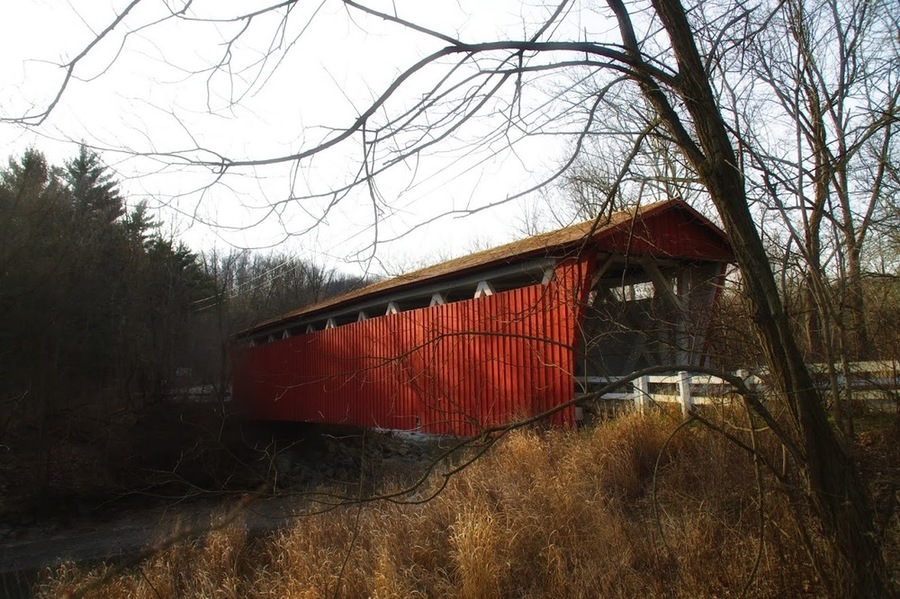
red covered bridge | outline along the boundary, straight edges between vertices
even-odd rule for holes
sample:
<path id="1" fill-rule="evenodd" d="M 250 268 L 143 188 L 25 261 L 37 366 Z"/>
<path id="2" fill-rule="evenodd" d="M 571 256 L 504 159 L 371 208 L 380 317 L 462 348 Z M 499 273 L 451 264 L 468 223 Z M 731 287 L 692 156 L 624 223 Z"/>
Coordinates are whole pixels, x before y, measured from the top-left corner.
<path id="1" fill-rule="evenodd" d="M 624 374 L 649 365 L 703 363 L 708 314 L 733 253 L 722 231 L 682 201 L 671 200 L 616 214 L 597 223 L 585 222 L 413 272 L 297 310 L 239 333 L 235 357 L 233 395 L 246 417 L 259 420 L 300 421 L 468 435 L 518 417 L 536 414 L 568 401 L 594 377 Z M 552 423 L 571 427 L 577 418 L 573 407 L 554 414 Z"/>

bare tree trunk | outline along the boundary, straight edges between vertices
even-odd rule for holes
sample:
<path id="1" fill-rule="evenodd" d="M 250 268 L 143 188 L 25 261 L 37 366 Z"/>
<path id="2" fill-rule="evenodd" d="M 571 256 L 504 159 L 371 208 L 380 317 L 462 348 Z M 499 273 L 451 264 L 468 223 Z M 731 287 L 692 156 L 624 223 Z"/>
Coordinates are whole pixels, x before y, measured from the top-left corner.
<path id="1" fill-rule="evenodd" d="M 869 338 L 865 318 L 865 311 L 860 250 L 854 236 L 852 241 L 848 240 L 849 251 L 846 257 L 847 263 L 845 308 L 847 325 L 850 332 L 849 338 L 851 346 L 846 351 L 853 360 L 864 360 L 870 358 Z"/>

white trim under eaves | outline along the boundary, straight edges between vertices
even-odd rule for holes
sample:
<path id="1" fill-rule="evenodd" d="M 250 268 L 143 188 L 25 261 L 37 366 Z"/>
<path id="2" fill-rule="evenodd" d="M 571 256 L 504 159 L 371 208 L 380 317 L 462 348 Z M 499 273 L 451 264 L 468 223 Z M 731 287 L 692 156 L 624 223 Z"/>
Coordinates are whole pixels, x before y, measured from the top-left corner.
<path id="1" fill-rule="evenodd" d="M 483 297 L 495 295 L 496 292 L 491 282 L 487 280 L 483 280 L 478 283 L 475 292 L 473 296 L 476 299 Z"/>

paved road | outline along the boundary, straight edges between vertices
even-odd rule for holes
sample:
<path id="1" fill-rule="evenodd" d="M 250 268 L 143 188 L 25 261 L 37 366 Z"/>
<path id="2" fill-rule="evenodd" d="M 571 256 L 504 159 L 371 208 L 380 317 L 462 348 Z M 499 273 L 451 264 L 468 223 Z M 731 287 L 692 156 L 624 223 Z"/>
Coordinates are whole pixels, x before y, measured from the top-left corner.
<path id="1" fill-rule="evenodd" d="M 15 529 L 0 531 L 0 576 L 20 572 L 33 572 L 67 561 L 82 562 L 108 560 L 134 555 L 166 545 L 169 541 L 202 535 L 213 527 L 234 518 L 242 518 L 251 534 L 259 534 L 286 524 L 292 520 L 301 505 L 309 505 L 302 497 L 285 496 L 276 498 L 187 505 L 131 511 L 102 522 L 83 521 L 65 529 L 53 530 L 47 528 Z"/>

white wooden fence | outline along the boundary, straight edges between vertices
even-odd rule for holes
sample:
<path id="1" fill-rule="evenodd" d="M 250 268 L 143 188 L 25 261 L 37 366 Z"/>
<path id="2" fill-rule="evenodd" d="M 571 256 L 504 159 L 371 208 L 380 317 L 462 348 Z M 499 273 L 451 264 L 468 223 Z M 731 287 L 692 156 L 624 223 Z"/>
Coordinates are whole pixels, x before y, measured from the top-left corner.
<path id="1" fill-rule="evenodd" d="M 679 403 L 685 416 L 694 405 L 721 404 L 732 400 L 735 396 L 733 387 L 721 378 L 709 375 L 698 375 L 683 371 L 672 374 L 643 376 L 633 379 L 630 386 L 624 382 L 620 391 L 603 394 L 599 399 L 631 403 L 642 413 L 654 403 Z M 893 360 L 884 360 L 852 363 L 848 365 L 854 399 L 863 401 L 882 409 L 900 409 L 900 362 Z M 583 394 L 617 381 L 626 381 L 628 377 L 606 377 L 590 376 L 576 378 Z M 752 375 L 749 370 L 739 370 L 734 374 L 743 380 L 749 388 L 763 391 L 767 389 L 764 370 Z M 824 364 L 810 364 L 809 369 L 817 385 L 826 388 L 832 383 L 829 368 Z M 841 389 L 845 386 L 845 375 L 836 367 L 835 381 Z"/>

